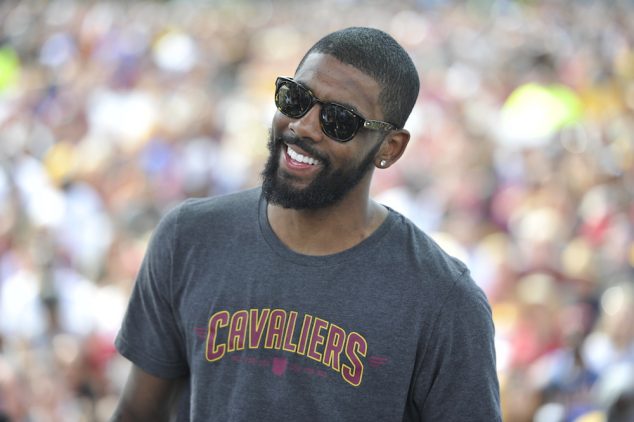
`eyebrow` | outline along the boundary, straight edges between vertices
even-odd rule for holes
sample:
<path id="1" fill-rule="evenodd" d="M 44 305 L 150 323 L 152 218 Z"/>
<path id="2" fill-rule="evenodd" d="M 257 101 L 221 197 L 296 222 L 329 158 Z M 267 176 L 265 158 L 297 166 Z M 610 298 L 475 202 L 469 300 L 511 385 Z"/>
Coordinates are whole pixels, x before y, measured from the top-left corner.
<path id="1" fill-rule="evenodd" d="M 328 103 L 332 103 L 343 106 L 357 113 L 363 118 L 367 120 L 364 113 L 360 112 L 357 107 L 354 106 L 348 103 L 336 101 L 324 100 L 318 97 L 310 86 L 304 82 L 296 79 L 293 79 L 302 86 L 309 90 L 312 94 L 316 98 L 320 101 Z"/>

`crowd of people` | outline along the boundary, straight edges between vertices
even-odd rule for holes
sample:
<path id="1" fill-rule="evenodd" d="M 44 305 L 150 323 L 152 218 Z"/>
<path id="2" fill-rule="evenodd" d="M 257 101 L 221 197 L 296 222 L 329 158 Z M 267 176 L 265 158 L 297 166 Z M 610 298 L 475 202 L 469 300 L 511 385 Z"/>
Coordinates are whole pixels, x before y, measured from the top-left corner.
<path id="1" fill-rule="evenodd" d="M 0 3 L 0 421 L 103 421 L 108 419 L 123 385 L 128 363 L 112 347 L 148 239 L 162 214 L 186 197 L 216 195 L 258 185 L 274 106 L 272 97 L 276 75 L 292 75 L 300 55 L 323 34 L 349 25 L 373 26 L 387 31 L 408 49 L 421 73 L 421 93 L 407 127 L 413 135 L 408 150 L 397 166 L 377 171 L 373 191 L 375 198 L 408 216 L 450 252 L 467 263 L 492 304 L 504 421 L 624 421 L 634 417 L 634 102 L 634 3 L 630 1 L 484 1 L 410 0 L 365 2 L 361 0 L 200 2 L 96 2 L 31 0 Z"/>

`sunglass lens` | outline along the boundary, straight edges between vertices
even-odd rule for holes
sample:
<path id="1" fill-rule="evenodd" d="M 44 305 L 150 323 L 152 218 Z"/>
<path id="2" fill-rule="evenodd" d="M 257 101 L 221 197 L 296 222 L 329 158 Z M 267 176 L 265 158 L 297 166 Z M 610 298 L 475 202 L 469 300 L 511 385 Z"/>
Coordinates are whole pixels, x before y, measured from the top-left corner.
<path id="1" fill-rule="evenodd" d="M 328 136 L 341 141 L 346 141 L 351 139 L 357 131 L 359 124 L 358 118 L 348 110 L 335 104 L 327 104 L 322 106 L 321 115 L 321 122 L 323 130 Z"/>
<path id="2" fill-rule="evenodd" d="M 276 105 L 281 112 L 290 117 L 300 117 L 306 113 L 312 103 L 312 99 L 309 92 L 299 85 L 290 81 L 282 81 L 278 86 L 277 92 L 275 97 Z"/>

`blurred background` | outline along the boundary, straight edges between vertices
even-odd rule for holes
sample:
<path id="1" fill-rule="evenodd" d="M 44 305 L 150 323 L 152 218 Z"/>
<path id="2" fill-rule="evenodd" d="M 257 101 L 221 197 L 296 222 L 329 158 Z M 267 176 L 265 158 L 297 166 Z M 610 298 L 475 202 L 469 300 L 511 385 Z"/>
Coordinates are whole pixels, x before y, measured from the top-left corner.
<path id="1" fill-rule="evenodd" d="M 112 412 L 129 367 L 112 346 L 150 234 L 163 213 L 186 197 L 216 195 L 258 185 L 273 108 L 272 97 L 276 75 L 292 75 L 303 52 L 328 31 L 355 25 L 373 26 L 388 31 L 408 49 L 420 71 L 422 84 L 419 100 L 407 126 L 413 136 L 406 154 L 396 166 L 375 173 L 373 196 L 405 214 L 453 254 L 466 262 L 492 303 L 504 417 L 506 421 L 633 421 L 634 382 L 634 1 L 374 0 L 104 2 L 24 0 L 0 2 L 0 421 L 105 421 Z"/>

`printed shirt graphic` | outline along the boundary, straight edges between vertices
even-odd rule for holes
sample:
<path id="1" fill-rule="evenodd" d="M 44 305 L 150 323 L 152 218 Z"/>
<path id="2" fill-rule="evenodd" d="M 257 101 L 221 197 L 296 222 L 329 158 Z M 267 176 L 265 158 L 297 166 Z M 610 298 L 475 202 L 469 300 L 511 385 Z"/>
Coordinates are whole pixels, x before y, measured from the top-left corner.
<path id="1" fill-rule="evenodd" d="M 186 420 L 244 421 L 249 420 L 500 420 L 491 317 L 486 300 L 462 264 L 446 255 L 407 220 L 393 211 L 375 233 L 355 247 L 335 255 L 315 257 L 296 254 L 285 247 L 270 229 L 258 189 L 224 197 L 188 201 L 167 215 L 157 227 L 138 277 L 124 323 L 116 342 L 118 351 L 145 370 L 159 377 L 190 377 Z"/>
<path id="2" fill-rule="evenodd" d="M 233 313 L 224 310 L 214 313 L 209 321 L 206 342 L 206 358 L 210 363 L 224 358 L 226 354 L 247 349 L 259 349 L 280 350 L 309 358 L 340 374 L 344 381 L 356 387 L 362 383 L 365 362 L 368 346 L 366 339 L 357 332 L 347 332 L 340 327 L 323 319 L 306 314 L 298 320 L 298 312 L 279 309 L 252 309 L 248 310 L 239 310 Z M 272 358 L 272 372 L 279 377 L 287 371 L 287 358 Z"/>

